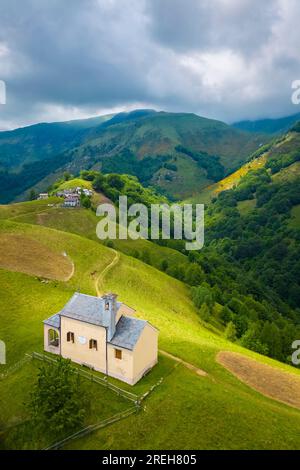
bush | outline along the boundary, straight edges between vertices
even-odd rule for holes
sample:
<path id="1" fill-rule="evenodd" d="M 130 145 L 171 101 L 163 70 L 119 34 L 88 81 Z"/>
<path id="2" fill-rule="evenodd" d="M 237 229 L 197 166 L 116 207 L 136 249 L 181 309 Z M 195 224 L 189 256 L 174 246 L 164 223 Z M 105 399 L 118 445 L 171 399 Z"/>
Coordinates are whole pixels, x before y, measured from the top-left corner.
<path id="1" fill-rule="evenodd" d="M 192 298 L 194 303 L 196 307 L 200 309 L 201 307 L 204 303 L 208 306 L 210 310 L 212 310 L 215 302 L 213 292 L 209 285 L 205 283 L 204 282 L 201 286 L 192 288 Z"/>
<path id="2" fill-rule="evenodd" d="M 93 182 L 93 188 L 97 191 L 102 191 L 107 187 L 106 180 L 105 176 L 103 174 L 99 173 L 98 174 L 95 178 Z"/>
<path id="3" fill-rule="evenodd" d="M 91 207 L 91 199 L 90 197 L 83 194 L 82 194 L 80 198 L 81 205 L 85 208 L 88 209 Z"/>
<path id="4" fill-rule="evenodd" d="M 236 338 L 236 329 L 234 323 L 231 321 L 230 321 L 227 326 L 224 333 L 226 339 L 227 339 L 232 342 L 235 342 Z"/>
<path id="5" fill-rule="evenodd" d="M 201 268 L 198 264 L 190 264 L 187 269 L 185 274 L 185 278 L 184 278 L 186 283 L 192 286 L 196 286 L 200 284 L 202 282 L 204 278 L 204 274 Z"/>
<path id="6" fill-rule="evenodd" d="M 221 311 L 220 314 L 220 318 L 223 323 L 227 325 L 232 319 L 233 315 L 230 309 L 226 306 L 224 306 Z"/>
<path id="7" fill-rule="evenodd" d="M 168 261 L 164 259 L 163 261 L 162 259 L 161 266 L 161 270 L 165 272 L 167 271 L 169 264 L 168 266 Z"/>
<path id="8" fill-rule="evenodd" d="M 240 341 L 240 344 L 244 347 L 254 351 L 260 354 L 267 355 L 268 355 L 269 351 L 267 345 L 261 342 L 259 338 L 259 326 L 255 325 L 251 325 L 251 326 L 242 337 Z"/>
<path id="9" fill-rule="evenodd" d="M 125 184 L 120 175 L 116 174 L 108 174 L 106 180 L 107 184 L 116 189 L 120 191 L 121 190 L 123 189 L 124 185 Z"/>
<path id="10" fill-rule="evenodd" d="M 199 311 L 199 314 L 202 320 L 206 322 L 209 322 L 211 316 L 211 312 L 207 304 L 205 303 L 203 303 Z"/>

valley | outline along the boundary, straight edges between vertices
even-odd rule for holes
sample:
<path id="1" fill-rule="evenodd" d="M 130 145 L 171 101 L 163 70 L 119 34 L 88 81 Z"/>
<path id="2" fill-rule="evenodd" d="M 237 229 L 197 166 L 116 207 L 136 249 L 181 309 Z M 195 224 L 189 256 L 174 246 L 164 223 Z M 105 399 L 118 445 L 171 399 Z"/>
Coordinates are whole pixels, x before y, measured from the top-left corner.
<path id="1" fill-rule="evenodd" d="M 137 176 L 144 185 L 152 185 L 161 192 L 175 199 L 182 199 L 188 197 L 198 188 L 202 188 L 215 181 L 218 177 L 214 170 L 215 164 L 224 174 L 230 173 L 246 161 L 248 155 L 270 140 L 270 136 L 266 134 L 244 132 L 219 121 L 207 119 L 193 114 L 157 112 L 150 110 L 138 110 L 133 112 L 84 120 L 61 123 L 41 124 L 11 131 L 0 133 L 0 153 L 1 157 L 0 176 L 0 201 L 5 203 L 14 200 L 26 200 L 31 187 L 39 191 L 44 190 L 66 172 L 77 174 L 84 169 L 100 169 L 104 173 L 125 173 Z"/>
<path id="2" fill-rule="evenodd" d="M 27 412 L 23 404 L 28 398 L 33 380 L 37 377 L 39 364 L 36 360 L 24 360 L 29 354 L 43 352 L 43 319 L 59 311 L 75 291 L 98 296 L 108 291 L 117 292 L 120 300 L 136 309 L 138 317 L 147 320 L 159 329 L 159 362 L 148 375 L 133 387 L 109 378 L 110 383 L 140 396 L 159 383 L 140 409 L 124 418 L 62 445 L 66 449 L 293 449 L 299 448 L 300 414 L 298 397 L 292 400 L 289 390 L 298 390 L 300 370 L 291 366 L 289 346 L 299 332 L 299 311 L 297 301 L 298 239 L 298 163 L 297 159 L 298 133 L 292 132 L 253 158 L 230 175 L 192 196 L 193 202 L 205 202 L 207 206 L 206 226 L 207 234 L 205 248 L 198 253 L 188 253 L 176 239 L 157 244 L 149 240 L 117 240 L 100 243 L 96 235 L 97 217 L 94 210 L 101 201 L 117 201 L 120 194 L 130 194 L 131 201 L 149 204 L 168 199 L 130 176 L 98 173 L 95 169 L 60 178 L 51 186 L 49 199 L 0 205 L 0 337 L 7 346 L 7 366 L 1 366 L 0 395 L 5 398 L 0 405 L 0 448 L 44 448 L 54 443 L 45 437 L 30 439 Z M 83 387 L 92 398 L 92 408 L 86 417 L 85 426 L 92 426 L 127 411 L 128 403 L 109 390 L 83 379 Z M 94 190 L 90 208 L 63 208 L 55 192 L 79 186 Z M 280 267 L 289 273 L 291 290 L 280 289 Z M 276 201 L 284 196 L 288 210 L 282 212 Z M 264 373 L 270 378 L 272 390 L 261 384 Z M 271 228 L 277 226 L 276 239 L 270 239 Z M 259 235 L 261 243 L 253 246 L 254 233 Z M 276 283 L 270 282 L 275 270 L 277 274 Z M 283 239 L 289 248 L 282 252 Z M 100 373 L 92 372 L 97 377 L 103 377 Z M 110 402 L 106 408 L 100 404 Z"/>

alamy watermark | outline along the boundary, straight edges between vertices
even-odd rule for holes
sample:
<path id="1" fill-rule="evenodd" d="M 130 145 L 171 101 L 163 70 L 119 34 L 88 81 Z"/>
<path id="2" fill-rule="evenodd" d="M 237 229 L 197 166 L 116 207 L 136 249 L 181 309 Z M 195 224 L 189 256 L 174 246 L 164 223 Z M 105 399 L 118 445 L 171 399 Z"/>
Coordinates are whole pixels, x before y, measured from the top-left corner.
<path id="1" fill-rule="evenodd" d="M 0 105 L 5 105 L 6 103 L 6 85 L 4 81 L 2 80 L 0 80 Z"/>
<path id="2" fill-rule="evenodd" d="M 157 240 L 162 239 L 167 240 L 171 239 L 180 240 L 185 240 L 185 246 L 186 250 L 200 250 L 204 245 L 204 204 L 198 204 L 194 205 L 190 204 L 177 205 L 179 204 L 174 204 L 170 206 L 166 204 L 151 204 L 150 208 L 143 204 L 133 204 L 128 207 L 127 196 L 119 196 L 118 221 L 116 208 L 113 204 L 107 203 L 99 205 L 97 209 L 97 216 L 102 217 L 97 225 L 96 232 L 99 239 L 106 240 L 126 239 L 131 238 L 132 240 L 143 239 Z"/>
<path id="3" fill-rule="evenodd" d="M 6 363 L 6 348 L 5 344 L 1 339 L 0 342 L 0 365 L 5 365 Z"/>
<path id="4" fill-rule="evenodd" d="M 300 365 L 300 340 L 295 340 L 292 345 L 292 349 L 294 349 L 295 350 L 292 355 L 292 361 L 293 365 L 297 365 L 296 366 Z"/>
<path id="5" fill-rule="evenodd" d="M 294 80 L 292 83 L 292 89 L 294 90 L 291 97 L 291 100 L 293 104 L 298 105 L 300 104 L 300 80 Z"/>

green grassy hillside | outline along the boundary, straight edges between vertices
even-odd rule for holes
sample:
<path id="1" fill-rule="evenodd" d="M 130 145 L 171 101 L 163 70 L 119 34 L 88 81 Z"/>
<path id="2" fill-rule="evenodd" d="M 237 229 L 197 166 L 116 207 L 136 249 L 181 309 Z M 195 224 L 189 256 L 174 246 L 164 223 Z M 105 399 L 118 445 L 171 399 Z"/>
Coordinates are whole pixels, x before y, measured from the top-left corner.
<path id="1" fill-rule="evenodd" d="M 13 216 L 13 220 L 17 222 L 35 224 L 68 232 L 80 235 L 95 241 L 99 243 L 96 233 L 96 226 L 99 220 L 93 212 L 83 209 L 69 210 L 53 207 L 47 207 L 44 210 L 28 211 L 18 216 Z M 189 264 L 187 256 L 173 249 L 154 244 L 147 240 L 117 240 L 112 241 L 112 247 L 127 255 L 139 258 L 160 269 L 164 260 L 168 262 L 167 270 L 171 271 L 178 266 L 186 269 Z M 32 203 L 23 203 L 17 206 L 32 206 Z M 12 208 L 17 205 L 11 205 Z M 0 218 L 1 216 L 1 207 L 0 209 Z M 6 217 L 8 215 L 6 210 Z"/>
<path id="2" fill-rule="evenodd" d="M 207 119 L 191 114 L 176 114 L 161 112 L 151 114 L 137 119 L 131 119 L 94 131 L 94 136 L 85 144 L 76 149 L 69 167 L 71 172 L 76 172 L 81 165 L 83 155 L 90 166 L 101 169 L 105 172 L 129 173 L 138 176 L 144 184 L 152 184 L 175 198 L 182 198 L 189 194 L 198 187 L 205 187 L 211 180 L 206 168 L 197 158 L 198 153 L 206 154 L 208 158 L 218 158 L 221 166 L 225 172 L 230 171 L 241 164 L 261 143 L 266 141 L 266 137 L 240 132 L 221 122 Z M 185 148 L 196 156 L 192 157 L 181 151 L 180 147 Z"/>
<path id="3" fill-rule="evenodd" d="M 243 176 L 244 176 L 251 170 L 259 169 L 264 167 L 266 162 L 267 157 L 264 153 L 263 155 L 258 157 L 253 160 L 242 165 L 239 169 L 228 176 L 222 179 L 218 182 L 205 188 L 198 193 L 196 193 L 193 197 L 188 199 L 188 202 L 197 203 L 202 203 L 207 204 L 220 193 L 223 191 L 229 190 L 238 184 Z"/>
<path id="4" fill-rule="evenodd" d="M 0 169 L 9 170 L 19 170 L 23 165 L 39 161 L 48 160 L 68 149 L 80 144 L 87 136 L 89 131 L 95 127 L 99 126 L 114 116 L 109 115 L 90 119 L 65 122 L 49 123 L 43 123 L 13 130 L 0 132 Z"/>
<path id="5" fill-rule="evenodd" d="M 240 131 L 221 122 L 204 118 L 193 114 L 171 113 L 141 110 L 110 116 L 105 116 L 84 121 L 63 123 L 42 124 L 12 131 L 0 133 L 0 201 L 5 202 L 25 197 L 26 192 L 32 187 L 39 191 L 45 189 L 66 171 L 77 175 L 81 169 L 100 168 L 106 173 L 118 172 L 138 176 L 142 183 L 155 185 L 160 190 L 177 199 L 189 196 L 194 191 L 220 179 L 211 168 L 211 162 L 218 167 L 219 173 L 226 174 L 241 165 L 252 152 L 269 139 L 267 136 Z M 188 150 L 183 153 L 180 148 Z"/>
<path id="6" fill-rule="evenodd" d="M 257 170 L 265 167 L 270 173 L 274 181 L 279 180 L 291 181 L 297 178 L 299 175 L 300 141 L 300 133 L 291 131 L 270 143 L 254 154 L 250 161 L 241 166 L 238 170 L 214 184 L 194 193 L 193 197 L 188 199 L 190 201 L 208 204 L 214 198 L 223 191 L 229 190 L 238 185 L 243 177 L 251 170 Z"/>
<path id="7" fill-rule="evenodd" d="M 189 288 L 180 282 L 134 258 L 121 254 L 119 261 L 102 278 L 102 290 L 117 292 L 121 300 L 137 309 L 137 315 L 150 321 L 160 329 L 159 348 L 207 372 L 207 376 L 203 377 L 174 360 L 160 356 L 159 364 L 148 377 L 129 390 L 138 393 L 161 376 L 165 379 L 145 403 L 145 409 L 137 414 L 77 441 L 73 441 L 68 447 L 101 449 L 218 448 L 246 448 L 253 449 L 286 448 L 295 449 L 299 447 L 300 411 L 266 397 L 245 385 L 215 361 L 217 353 L 223 350 L 237 351 L 280 369 L 297 374 L 297 370 L 244 349 L 224 339 L 221 333 L 217 334 L 201 320 L 191 300 Z M 52 281 L 42 282 L 39 278 L 0 269 L 0 337 L 6 342 L 8 355 L 8 369 L 20 360 L 26 352 L 43 350 L 42 320 L 62 307 L 75 290 L 95 295 L 98 277 L 115 256 L 114 251 L 82 236 L 40 226 L 20 223 L 19 218 L 34 215 L 33 204 L 28 204 L 31 210 L 17 208 L 23 214 L 12 220 L 6 220 L 8 209 L 2 209 L 1 233 L 27 237 L 40 241 L 51 249 L 66 251 L 75 266 L 74 276 L 67 282 Z M 9 397 L 9 404 L 2 416 L 2 428 L 27 416 L 21 403 L 28 392 L 28 385 L 34 374 L 31 365 L 14 372 L 0 383 L 1 396 Z M 12 445 L 11 431 L 7 430 L 2 437 L 4 445 Z M 101 408 L 94 416 L 98 419 L 102 414 Z M 118 404 L 112 401 L 112 405 L 117 410 Z M 95 401 L 98 392 L 94 390 Z"/>

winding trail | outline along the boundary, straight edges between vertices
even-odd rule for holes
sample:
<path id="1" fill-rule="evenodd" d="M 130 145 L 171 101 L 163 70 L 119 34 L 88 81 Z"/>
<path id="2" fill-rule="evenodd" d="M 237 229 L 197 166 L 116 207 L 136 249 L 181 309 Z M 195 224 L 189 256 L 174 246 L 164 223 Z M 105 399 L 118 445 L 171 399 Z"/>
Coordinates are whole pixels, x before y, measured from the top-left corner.
<path id="1" fill-rule="evenodd" d="M 120 259 L 120 253 L 117 251 L 112 249 L 115 255 L 113 259 L 100 273 L 95 280 L 95 288 L 97 297 L 101 297 L 103 294 L 102 287 L 103 289 L 103 282 L 105 277 L 109 271 L 115 267 L 118 263 Z M 163 350 L 158 350 L 161 354 L 173 360 L 179 364 L 181 364 L 188 369 L 194 372 L 198 375 L 202 377 L 206 377 L 207 373 L 203 370 L 169 353 Z"/>
<path id="2" fill-rule="evenodd" d="M 33 211 L 22 212 L 16 215 L 8 217 L 7 219 L 10 220 L 15 220 L 22 217 L 29 215 L 34 215 L 39 216 L 39 215 L 49 211 L 52 207 L 48 207 L 44 209 L 39 211 L 31 210 Z"/>
<path id="3" fill-rule="evenodd" d="M 71 264 L 71 270 L 70 274 L 63 279 L 64 282 L 68 282 L 73 276 L 75 272 L 75 265 L 72 259 L 68 256 L 67 257 L 69 260 Z"/>
<path id="4" fill-rule="evenodd" d="M 95 288 L 97 296 L 97 297 L 101 297 L 101 296 L 104 292 L 100 290 L 103 286 L 103 282 L 105 277 L 110 270 L 116 265 L 117 265 L 120 259 L 120 253 L 117 251 L 112 249 L 115 255 L 112 261 L 102 270 L 98 276 L 95 281 Z"/>
<path id="5" fill-rule="evenodd" d="M 177 357 L 163 350 L 159 350 L 159 352 L 163 355 L 172 359 L 178 363 L 182 364 L 184 366 L 195 373 L 200 376 L 205 377 L 207 376 L 207 373 L 201 369 Z"/>

